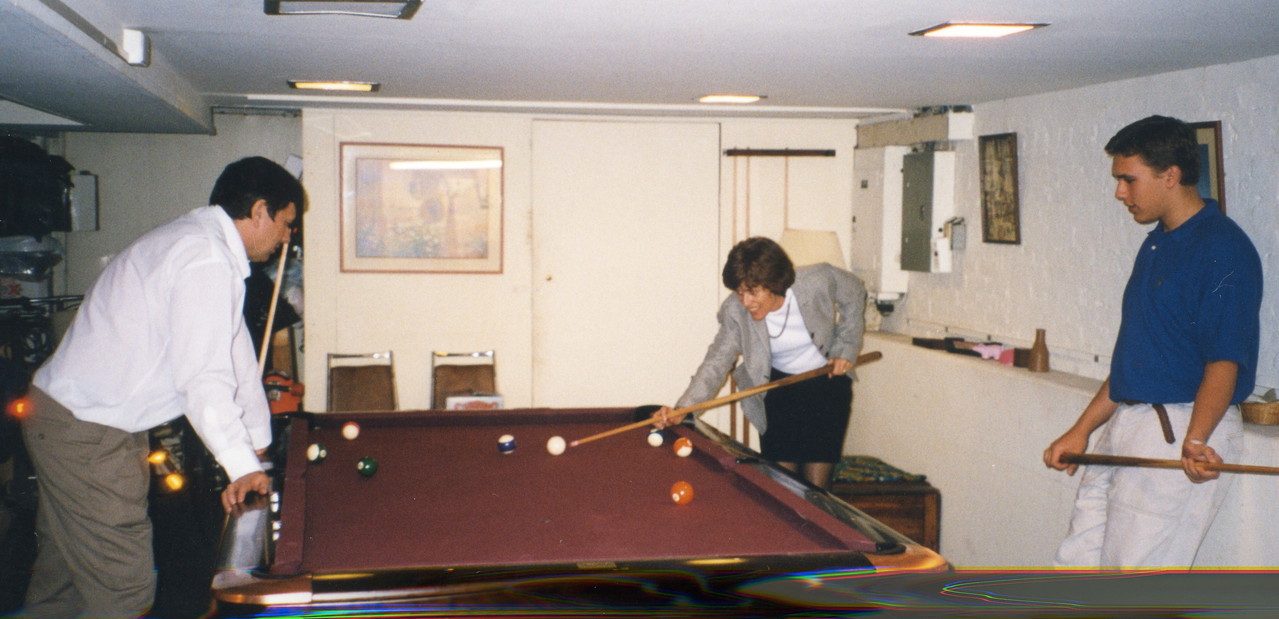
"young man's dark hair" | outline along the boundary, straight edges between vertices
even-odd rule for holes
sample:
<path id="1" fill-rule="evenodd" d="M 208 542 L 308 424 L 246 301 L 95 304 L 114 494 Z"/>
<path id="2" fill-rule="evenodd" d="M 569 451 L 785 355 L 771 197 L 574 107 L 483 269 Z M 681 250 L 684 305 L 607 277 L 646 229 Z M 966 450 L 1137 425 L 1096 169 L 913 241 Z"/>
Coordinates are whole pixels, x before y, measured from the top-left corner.
<path id="1" fill-rule="evenodd" d="M 1181 120 L 1165 116 L 1153 115 L 1128 125 L 1115 134 L 1105 146 L 1105 152 L 1112 156 L 1140 156 L 1154 170 L 1160 173 L 1175 165 L 1181 170 L 1180 184 L 1193 186 L 1198 183 L 1200 170 L 1199 147 L 1193 128 Z"/>

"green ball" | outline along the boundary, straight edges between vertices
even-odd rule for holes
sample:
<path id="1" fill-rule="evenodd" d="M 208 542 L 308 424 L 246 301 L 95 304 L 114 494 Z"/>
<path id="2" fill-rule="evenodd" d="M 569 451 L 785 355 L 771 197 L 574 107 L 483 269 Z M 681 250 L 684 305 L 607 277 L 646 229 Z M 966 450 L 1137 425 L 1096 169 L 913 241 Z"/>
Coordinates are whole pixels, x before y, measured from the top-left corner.
<path id="1" fill-rule="evenodd" d="M 360 474 L 367 477 L 371 476 L 376 473 L 378 467 L 378 463 L 373 457 L 362 457 L 357 463 L 357 469 Z"/>

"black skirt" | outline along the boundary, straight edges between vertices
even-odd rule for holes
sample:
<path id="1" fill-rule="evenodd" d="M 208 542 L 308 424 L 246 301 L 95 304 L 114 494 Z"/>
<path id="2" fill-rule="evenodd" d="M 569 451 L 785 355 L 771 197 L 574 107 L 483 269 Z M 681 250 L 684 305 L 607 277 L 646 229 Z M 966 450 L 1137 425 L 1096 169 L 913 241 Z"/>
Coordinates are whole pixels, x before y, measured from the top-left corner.
<path id="1" fill-rule="evenodd" d="M 771 390 L 765 394 L 766 430 L 761 436 L 761 450 L 764 457 L 775 462 L 837 462 L 841 459 L 845 435 L 851 414 L 852 380 L 846 374 L 831 378 L 821 376 Z M 774 368 L 770 380 L 775 381 L 791 376 Z"/>

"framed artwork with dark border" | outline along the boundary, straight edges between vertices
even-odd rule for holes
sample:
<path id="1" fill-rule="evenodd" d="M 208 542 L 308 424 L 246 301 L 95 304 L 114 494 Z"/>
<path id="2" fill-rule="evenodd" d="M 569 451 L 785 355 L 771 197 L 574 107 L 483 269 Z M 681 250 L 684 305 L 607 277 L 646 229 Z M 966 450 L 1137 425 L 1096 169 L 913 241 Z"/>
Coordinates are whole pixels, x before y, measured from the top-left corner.
<path id="1" fill-rule="evenodd" d="M 340 144 L 341 185 L 340 202 L 341 271 L 348 272 L 493 273 L 503 272 L 503 149 L 499 147 L 352 143 Z"/>
<path id="2" fill-rule="evenodd" d="M 1224 177 L 1221 132 L 1221 121 L 1207 121 L 1188 124 L 1194 129 L 1199 146 L 1200 164 L 1200 175 L 1197 187 L 1201 197 L 1214 198 L 1218 203 L 1222 212 L 1226 212 L 1226 204 L 1224 192 Z"/>
<path id="3" fill-rule="evenodd" d="M 983 242 L 990 243 L 1020 244 L 1020 226 L 1018 176 L 1017 141 L 1016 133 L 979 136 L 979 147 Z"/>

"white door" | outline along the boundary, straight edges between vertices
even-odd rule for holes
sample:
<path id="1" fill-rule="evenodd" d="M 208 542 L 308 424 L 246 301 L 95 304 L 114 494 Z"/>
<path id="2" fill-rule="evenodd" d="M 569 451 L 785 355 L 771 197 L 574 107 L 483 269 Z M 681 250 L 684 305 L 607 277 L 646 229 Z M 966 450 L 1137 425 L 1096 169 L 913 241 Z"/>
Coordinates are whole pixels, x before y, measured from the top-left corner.
<path id="1" fill-rule="evenodd" d="M 545 121 L 533 123 L 533 401 L 535 406 L 569 407 L 671 404 L 681 394 L 714 335 L 716 308 L 724 293 L 719 282 L 719 127 L 718 123 Z"/>

